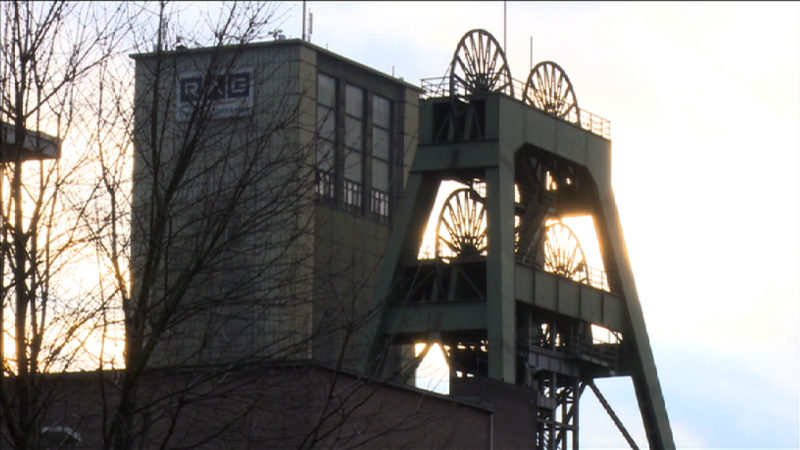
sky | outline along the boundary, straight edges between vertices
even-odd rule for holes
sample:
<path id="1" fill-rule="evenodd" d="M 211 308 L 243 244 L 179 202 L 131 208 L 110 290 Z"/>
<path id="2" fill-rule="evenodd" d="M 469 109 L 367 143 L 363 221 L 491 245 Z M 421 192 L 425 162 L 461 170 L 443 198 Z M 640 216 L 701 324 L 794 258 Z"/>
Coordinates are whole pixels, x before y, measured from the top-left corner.
<path id="1" fill-rule="evenodd" d="M 532 61 L 554 60 L 567 72 L 581 107 L 611 121 L 613 186 L 646 323 L 675 440 L 679 448 L 800 448 L 800 396 L 798 392 L 800 350 L 798 300 L 800 296 L 800 49 L 800 3 L 557 2 L 551 3 L 507 2 L 504 30 L 504 2 L 351 2 L 306 2 L 306 8 L 313 14 L 312 43 L 419 86 L 420 78 L 444 76 L 458 42 L 469 29 L 484 28 L 504 43 L 512 76 L 525 81 Z M 581 447 L 624 448 L 626 442 L 588 391 L 581 404 Z M 597 384 L 640 446 L 646 443 L 632 386 L 628 379 L 602 380 Z M 287 13 L 281 27 L 287 38 L 301 37 L 302 2 L 285 3 Z"/>

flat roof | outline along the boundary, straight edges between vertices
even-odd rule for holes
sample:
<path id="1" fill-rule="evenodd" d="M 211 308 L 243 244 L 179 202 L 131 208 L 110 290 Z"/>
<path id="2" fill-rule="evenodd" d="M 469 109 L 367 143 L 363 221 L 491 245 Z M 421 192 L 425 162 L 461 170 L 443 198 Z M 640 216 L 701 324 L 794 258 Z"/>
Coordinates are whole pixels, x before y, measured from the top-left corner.
<path id="1" fill-rule="evenodd" d="M 326 49 L 304 40 L 297 38 L 293 39 L 284 39 L 269 41 L 262 41 L 236 45 L 228 45 L 217 47 L 204 47 L 184 48 L 166 51 L 160 54 L 167 56 L 178 56 L 208 53 L 219 50 L 250 49 L 266 48 L 270 47 L 279 46 L 301 45 L 320 53 L 322 53 L 363 70 L 378 76 L 403 85 L 408 88 L 422 93 L 423 89 L 419 86 L 413 84 L 399 77 L 395 77 Z M 149 59 L 154 57 L 158 54 L 152 51 L 151 53 L 137 53 L 129 55 L 132 59 L 138 60 L 141 59 Z"/>

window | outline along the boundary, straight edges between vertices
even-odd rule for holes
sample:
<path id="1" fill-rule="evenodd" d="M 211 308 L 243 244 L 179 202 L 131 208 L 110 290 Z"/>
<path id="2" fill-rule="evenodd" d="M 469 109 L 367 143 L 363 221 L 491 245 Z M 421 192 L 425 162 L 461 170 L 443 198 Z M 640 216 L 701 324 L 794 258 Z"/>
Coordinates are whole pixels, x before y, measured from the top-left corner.
<path id="1" fill-rule="evenodd" d="M 364 151 L 363 147 L 364 109 L 364 90 L 348 84 L 345 88 L 344 148 L 344 201 L 346 205 L 358 210 L 362 208 L 363 176 L 363 169 Z"/>
<path id="2" fill-rule="evenodd" d="M 390 169 L 391 139 L 391 101 L 374 94 L 372 106 L 373 125 L 372 130 L 372 174 L 371 185 L 372 189 L 371 200 L 371 211 L 383 220 L 387 220 L 389 215 L 389 198 L 391 173 Z"/>
<path id="3" fill-rule="evenodd" d="M 316 192 L 319 199 L 330 201 L 335 200 L 335 182 L 336 114 L 336 79 L 319 73 L 318 78 L 317 103 L 317 130 L 316 153 Z"/>
<path id="4" fill-rule="evenodd" d="M 341 205 L 355 212 L 368 214 L 381 221 L 387 222 L 390 215 L 390 195 L 392 187 L 392 100 L 373 94 L 366 89 L 353 85 L 324 74 L 318 73 L 316 127 L 316 192 L 318 200 Z"/>

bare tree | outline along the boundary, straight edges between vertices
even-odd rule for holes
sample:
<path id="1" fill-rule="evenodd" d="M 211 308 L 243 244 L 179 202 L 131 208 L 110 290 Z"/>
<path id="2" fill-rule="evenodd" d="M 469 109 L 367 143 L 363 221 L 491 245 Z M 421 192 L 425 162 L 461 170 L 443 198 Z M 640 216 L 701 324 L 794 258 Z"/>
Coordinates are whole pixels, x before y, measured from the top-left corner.
<path id="1" fill-rule="evenodd" d="M 254 63 L 246 44 L 267 36 L 269 26 L 280 20 L 278 9 L 268 4 L 227 4 L 206 22 L 210 29 L 206 36 L 181 29 L 172 6 L 163 3 L 136 26 L 134 36 L 142 36 L 145 53 L 136 55 L 135 98 L 123 84 L 100 78 L 101 90 L 115 92 L 114 100 L 103 99 L 98 111 L 122 116 L 114 122 L 127 124 L 115 149 L 97 147 L 102 165 L 98 200 L 104 212 L 88 223 L 106 266 L 113 268 L 112 286 L 102 290 L 110 301 L 118 300 L 124 313 L 125 360 L 116 400 L 106 405 L 109 418 L 104 426 L 106 445 L 126 449 L 146 439 L 169 443 L 184 408 L 172 406 L 188 402 L 199 385 L 204 387 L 203 401 L 230 392 L 230 381 L 220 381 L 229 370 L 259 361 L 310 358 L 310 324 L 308 320 L 311 299 L 310 242 L 308 230 L 313 192 L 313 168 L 308 143 L 302 140 L 298 119 L 303 93 L 295 78 L 280 75 L 297 69 L 292 61 L 280 60 Z M 159 367 L 167 369 L 194 367 L 199 375 L 160 395 L 139 390 L 147 369 Z M 255 85 L 254 69 L 260 71 L 260 79 L 274 79 L 274 86 Z M 219 431 L 211 426 L 206 436 L 192 436 L 195 441 L 214 437 Z M 199 50 L 185 50 L 186 45 L 206 44 Z M 148 431 L 162 425 L 162 433 Z M 233 106 L 222 104 L 230 96 Z M 132 173 L 125 161 L 133 160 Z"/>
<path id="2" fill-rule="evenodd" d="M 69 423 L 91 423 L 103 432 L 98 442 L 113 448 L 194 446 L 240 432 L 246 442 L 304 446 L 361 445 L 409 424 L 399 412 L 365 435 L 376 409 L 364 408 L 381 394 L 380 384 L 346 371 L 354 337 L 371 315 L 354 300 L 370 274 L 352 275 L 356 260 L 332 270 L 328 277 L 347 276 L 352 287 L 342 292 L 313 272 L 312 204 L 314 200 L 314 125 L 299 121 L 303 108 L 316 108 L 296 74 L 298 61 L 279 57 L 266 61 L 252 58 L 250 43 L 274 34 L 282 19 L 280 9 L 266 3 L 229 3 L 206 16 L 192 17 L 191 32 L 178 21 L 182 4 L 120 4 L 110 9 L 87 4 L 3 3 L 2 121 L 8 123 L 2 149 L 2 294 L 0 350 L 4 366 L 0 388 L 2 437 L 16 448 L 37 448 L 47 443 L 42 433 Z M 60 159 L 29 161 L 5 142 L 35 142 L 46 137 L 37 130 L 52 135 L 71 149 Z M 88 397 L 100 399 L 88 406 L 93 412 L 69 419 L 51 411 L 61 396 Z M 289 435 L 266 424 L 259 430 L 237 430 L 254 417 L 276 417 L 285 415 L 298 419 Z M 89 385 L 72 392 L 53 374 L 91 367 L 98 369 Z M 330 372 L 309 372 L 313 344 L 333 340 Z M 228 84 L 250 92 L 227 105 L 219 99 Z M 330 310 L 321 323 L 313 323 L 311 309 L 317 303 Z M 291 370 L 263 373 L 263 362 L 282 363 Z M 77 282 L 80 266 L 99 273 L 96 279 Z M 330 299 L 313 298 L 312 291 L 330 285 Z M 14 355 L 5 355 L 3 339 L 14 342 Z M 298 383 L 299 379 L 320 379 L 316 385 Z M 123 345 L 122 364 L 113 353 Z M 344 429 L 357 416 L 360 427 Z M 258 391 L 267 376 L 269 389 Z M 418 413 L 410 424 L 425 421 Z"/>
<path id="3" fill-rule="evenodd" d="M 65 370 L 71 366 L 93 327 L 94 305 L 65 301 L 65 292 L 56 285 L 67 277 L 74 259 L 88 243 L 77 224 L 89 205 L 91 196 L 79 189 L 81 170 L 87 162 L 88 153 L 80 152 L 58 157 L 60 142 L 77 138 L 71 131 L 82 122 L 75 87 L 111 55 L 122 25 L 116 21 L 114 9 L 55 1 L 47 3 L 23 2 L 4 2 L 0 7 L 2 54 L 0 61 L 0 120 L 3 124 L 0 152 L 0 231 L 2 235 L 0 262 L 2 308 L 0 314 L 3 332 L 0 336 L 0 358 L 3 362 L 3 376 L 0 382 L 0 416 L 6 437 L 17 448 L 34 448 L 39 446 L 44 415 L 55 391 L 43 382 L 43 373 Z M 10 356 L 6 352 L 12 342 L 14 350 Z"/>
<path id="4" fill-rule="evenodd" d="M 348 442 L 355 446 L 391 432 L 384 428 L 366 438 L 344 428 L 380 391 L 381 385 L 346 371 L 357 334 L 374 314 L 355 300 L 372 274 L 361 261 L 341 261 L 324 276 L 348 281 L 323 279 L 314 270 L 313 206 L 315 199 L 315 125 L 301 122 L 304 107 L 314 111 L 317 106 L 302 82 L 300 59 L 277 51 L 266 53 L 248 43 L 276 33 L 282 14 L 270 4 L 233 2 L 202 23 L 209 27 L 206 35 L 185 31 L 168 3 L 144 17 L 158 22 L 137 26 L 144 53 L 135 55 L 135 96 L 111 101 L 107 114 L 136 113 L 121 120 L 127 137 L 116 151 L 134 162 L 130 179 L 118 171 L 126 165 L 99 155 L 104 162 L 99 192 L 107 193 L 100 203 L 105 208 L 92 227 L 106 265 L 114 269 L 113 287 L 103 290 L 124 305 L 125 367 L 106 406 L 105 445 L 127 449 L 138 445 L 193 446 L 214 440 L 256 417 L 288 416 L 302 418 L 282 432 L 241 431 L 243 442 L 310 447 Z M 302 373 L 316 343 L 330 340 L 332 375 L 318 386 L 302 386 L 276 372 L 261 375 L 271 389 L 251 398 L 242 398 L 253 388 L 247 370 L 282 361 Z M 391 427 L 400 430 L 404 417 L 398 411 Z M 247 95 L 228 95 L 232 85 L 248 91 Z M 130 90 L 100 79 L 115 86 L 111 91 L 130 94 Z M 328 320 L 312 322 L 312 310 Z M 333 286 L 350 285 L 339 293 Z M 160 380 L 154 390 L 153 376 Z"/>

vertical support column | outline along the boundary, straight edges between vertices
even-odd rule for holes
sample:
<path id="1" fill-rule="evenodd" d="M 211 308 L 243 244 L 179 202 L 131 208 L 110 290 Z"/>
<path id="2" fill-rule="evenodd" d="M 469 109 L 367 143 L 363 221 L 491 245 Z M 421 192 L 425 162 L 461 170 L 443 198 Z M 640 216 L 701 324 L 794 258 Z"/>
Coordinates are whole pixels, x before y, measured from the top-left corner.
<path id="1" fill-rule="evenodd" d="M 579 439 L 580 434 L 579 421 L 580 416 L 579 411 L 581 393 L 582 391 L 580 382 L 576 378 L 573 393 L 573 403 L 571 411 L 571 415 L 572 425 L 574 426 L 572 434 L 573 439 L 572 444 L 572 450 L 580 450 Z"/>
<path id="2" fill-rule="evenodd" d="M 633 341 L 637 357 L 632 378 L 650 448 L 675 448 L 674 441 L 658 376 L 637 292 L 625 242 L 613 193 L 609 191 L 601 199 L 605 224 L 610 237 L 612 250 L 616 257 L 631 330 L 628 339 Z"/>
<path id="3" fill-rule="evenodd" d="M 394 275 L 402 259 L 416 255 L 427 223 L 428 216 L 436 197 L 440 181 L 437 177 L 427 176 L 421 172 L 410 172 L 405 201 L 401 202 L 380 267 L 376 289 L 371 311 L 381 311 L 391 290 Z M 383 318 L 379 315 L 362 330 L 359 371 L 377 376 L 382 369 L 388 350 L 384 334 L 393 330 L 382 330 Z"/>
<path id="4" fill-rule="evenodd" d="M 487 307 L 488 371 L 490 378 L 513 384 L 516 382 L 516 336 L 514 282 L 514 176 L 513 167 L 501 165 L 485 169 L 487 186 L 488 240 L 487 275 Z"/>

